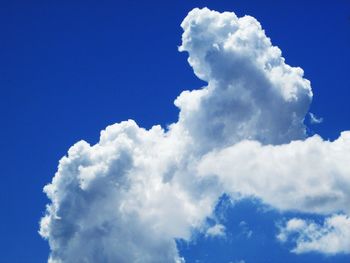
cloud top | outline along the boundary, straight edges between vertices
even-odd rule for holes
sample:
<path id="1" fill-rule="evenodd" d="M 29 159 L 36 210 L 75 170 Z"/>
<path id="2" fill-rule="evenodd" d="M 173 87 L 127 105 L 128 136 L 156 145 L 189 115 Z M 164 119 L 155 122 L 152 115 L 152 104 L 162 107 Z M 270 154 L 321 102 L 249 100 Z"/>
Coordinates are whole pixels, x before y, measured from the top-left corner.
<path id="1" fill-rule="evenodd" d="M 249 15 L 239 18 L 232 12 L 219 13 L 205 8 L 192 10 L 184 20 L 181 25 L 184 30 L 180 51 L 187 51 L 189 55 L 188 61 L 197 76 L 208 83 L 208 87 L 191 92 L 183 92 L 174 103 L 181 109 L 179 120 L 200 143 L 209 144 L 208 149 L 219 146 L 229 145 L 244 139 L 254 139 L 266 144 L 277 144 L 289 142 L 293 139 L 301 139 L 305 137 L 304 117 L 308 110 L 312 97 L 310 82 L 303 77 L 303 70 L 298 67 L 292 67 L 286 64 L 280 49 L 272 45 L 258 21 Z"/>

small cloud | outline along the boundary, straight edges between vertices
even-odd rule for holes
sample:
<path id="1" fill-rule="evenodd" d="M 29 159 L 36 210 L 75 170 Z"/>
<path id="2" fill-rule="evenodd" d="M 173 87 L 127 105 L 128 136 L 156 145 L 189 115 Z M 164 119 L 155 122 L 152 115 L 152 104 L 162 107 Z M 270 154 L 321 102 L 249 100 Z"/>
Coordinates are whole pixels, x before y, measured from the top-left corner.
<path id="1" fill-rule="evenodd" d="M 295 246 L 292 250 L 293 253 L 300 254 L 310 252 L 317 252 L 327 254 L 350 253 L 350 218 L 345 215 L 334 215 L 325 219 L 324 224 L 318 224 L 312 221 L 308 221 L 298 218 L 294 218 L 288 221 L 284 226 L 280 227 L 280 232 L 277 236 L 277 238 L 280 242 L 284 243 L 288 241 L 295 243 Z"/>
<path id="2" fill-rule="evenodd" d="M 319 124 L 323 122 L 323 118 L 322 117 L 318 117 L 314 114 L 310 112 L 309 111 L 310 119 L 310 123 L 313 124 Z"/>
<path id="3" fill-rule="evenodd" d="M 253 233 L 253 231 L 249 229 L 248 225 L 245 221 L 241 221 L 239 224 L 240 227 L 243 235 L 248 239 L 251 238 L 251 237 Z"/>
<path id="4" fill-rule="evenodd" d="M 247 263 L 243 260 L 238 260 L 236 261 L 231 261 L 228 263 Z"/>
<path id="5" fill-rule="evenodd" d="M 207 229 L 206 233 L 206 237 L 224 237 L 225 235 L 225 226 L 221 224 L 215 224 L 215 225 Z"/>

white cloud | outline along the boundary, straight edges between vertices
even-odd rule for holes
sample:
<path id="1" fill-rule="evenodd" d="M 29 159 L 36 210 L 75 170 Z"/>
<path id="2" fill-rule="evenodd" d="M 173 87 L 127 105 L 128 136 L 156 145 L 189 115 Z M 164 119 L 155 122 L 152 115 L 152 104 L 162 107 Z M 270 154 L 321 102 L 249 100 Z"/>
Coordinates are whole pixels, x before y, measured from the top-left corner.
<path id="1" fill-rule="evenodd" d="M 311 221 L 307 221 L 300 219 L 294 218 L 288 221 L 280 230 L 278 238 L 281 242 L 285 242 L 289 240 L 296 243 L 296 247 L 292 251 L 297 254 L 309 252 L 319 252 L 328 254 L 345 253 L 350 253 L 350 218 L 345 215 L 334 215 L 326 219 L 323 225 L 321 225 Z M 296 237 L 292 238 L 294 234 Z"/>
<path id="2" fill-rule="evenodd" d="M 318 117 L 313 113 L 309 112 L 310 118 L 310 122 L 313 124 L 319 124 L 323 122 L 323 118 L 322 117 Z"/>
<path id="3" fill-rule="evenodd" d="M 189 62 L 198 77 L 208 82 L 208 86 L 191 92 L 185 91 L 176 99 L 175 104 L 181 109 L 179 123 L 196 141 L 201 146 L 201 150 L 209 150 L 213 148 L 231 145 L 243 139 L 255 139 L 265 144 L 270 143 L 276 144 L 288 142 L 292 139 L 300 139 L 305 137 L 305 128 L 303 122 L 311 101 L 312 93 L 309 81 L 303 78 L 303 70 L 286 65 L 279 48 L 272 46 L 270 39 L 266 36 L 259 23 L 255 18 L 248 16 L 239 18 L 233 13 L 220 13 L 206 9 L 195 9 L 190 12 L 181 25 L 184 30 L 182 37 L 182 44 L 179 49 L 189 53 Z"/>
<path id="4" fill-rule="evenodd" d="M 139 128 L 133 120 L 107 127 L 101 134 L 100 142 L 92 147 L 83 141 L 77 143 L 68 151 L 68 156 L 61 159 L 58 170 L 51 184 L 45 187 L 45 191 L 52 202 L 48 208 L 46 217 L 42 220 L 40 233 L 48 239 L 52 250 L 50 262 L 180 262 L 174 238 L 189 239 L 191 227 L 199 226 L 201 222 L 211 211 L 211 202 L 207 203 L 210 196 L 197 199 L 192 191 L 188 191 L 177 180 L 165 181 L 167 173 L 172 173 L 169 169 L 178 162 L 177 158 L 181 158 L 178 153 L 182 146 L 168 137 L 158 125 L 148 131 Z"/>
<path id="5" fill-rule="evenodd" d="M 220 224 L 210 230 L 205 225 L 206 218 L 210 217 L 219 198 L 225 192 L 234 198 L 241 196 L 254 196 L 279 209 L 289 209 L 320 213 L 329 213 L 341 210 L 348 214 L 349 192 L 349 133 L 344 132 L 336 142 L 324 141 L 317 136 L 304 140 L 306 136 L 303 121 L 312 98 L 312 94 L 309 81 L 303 78 L 303 69 L 288 66 L 277 47 L 273 46 L 256 20 L 248 16 L 239 18 L 233 13 L 220 13 L 206 9 L 192 9 L 181 25 L 184 30 L 180 50 L 189 52 L 189 62 L 197 76 L 209 83 L 200 90 L 185 91 L 175 100 L 175 104 L 180 110 L 178 122 L 171 124 L 166 132 L 159 125 L 147 130 L 141 128 L 132 120 L 112 125 L 102 131 L 99 142 L 94 146 L 82 140 L 70 148 L 67 155 L 60 160 L 58 170 L 51 183 L 43 189 L 51 201 L 47 208 L 46 215 L 41 221 L 40 234 L 49 241 L 51 251 L 50 262 L 134 262 L 142 263 L 155 262 L 184 262 L 178 254 L 175 239 L 191 240 L 192 229 L 200 229 L 205 233 L 222 234 L 225 227 Z"/>
<path id="6" fill-rule="evenodd" d="M 206 234 L 207 237 L 224 237 L 225 235 L 225 226 L 221 224 L 215 224 L 215 225 L 207 229 Z"/>
<path id="7" fill-rule="evenodd" d="M 243 141 L 218 151 L 212 151 L 203 157 L 198 166 L 198 173 L 205 177 L 214 177 L 223 184 L 225 192 L 234 194 L 238 193 L 244 197 L 254 196 L 261 199 L 272 206 L 281 210 L 293 210 L 326 214 L 342 211 L 350 214 L 350 191 L 350 154 L 350 132 L 343 132 L 339 138 L 333 142 L 325 141 L 316 135 L 302 141 L 294 141 L 288 144 L 280 145 L 264 145 L 255 141 Z"/>

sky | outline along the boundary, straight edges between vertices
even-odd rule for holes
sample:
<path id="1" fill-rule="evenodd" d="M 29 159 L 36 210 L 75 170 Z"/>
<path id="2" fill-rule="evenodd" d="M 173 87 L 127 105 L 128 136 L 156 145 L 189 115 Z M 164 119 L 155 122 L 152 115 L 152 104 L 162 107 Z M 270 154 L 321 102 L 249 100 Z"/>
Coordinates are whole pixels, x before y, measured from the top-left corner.
<path id="1" fill-rule="evenodd" d="M 138 1 L 15 1 L 0 2 L 0 59 L 1 165 L 2 169 L 0 239 L 1 251 L 0 262 L 46 262 L 50 256 L 52 262 L 156 262 L 213 262 L 218 263 L 283 262 L 350 262 L 349 159 L 349 134 L 340 132 L 350 130 L 348 62 L 350 58 L 350 3 L 346 1 Z M 238 20 L 245 15 L 253 16 L 256 20 Z M 278 46 L 285 60 L 281 60 L 279 52 L 272 46 Z M 272 43 L 263 35 L 259 22 Z M 53 201 L 53 205 L 45 213 L 45 207 Z M 303 68 L 303 72 L 288 66 Z M 227 39 L 228 32 L 234 36 Z"/>

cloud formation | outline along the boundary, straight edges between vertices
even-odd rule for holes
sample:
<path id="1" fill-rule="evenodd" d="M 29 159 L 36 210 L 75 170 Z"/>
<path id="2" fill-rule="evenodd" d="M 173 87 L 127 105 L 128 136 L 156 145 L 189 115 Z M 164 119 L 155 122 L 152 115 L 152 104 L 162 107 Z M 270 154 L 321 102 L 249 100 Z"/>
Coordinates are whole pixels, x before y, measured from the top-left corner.
<path id="1" fill-rule="evenodd" d="M 280 232 L 277 237 L 281 242 L 285 242 L 289 240 L 296 243 L 295 249 L 291 250 L 295 253 L 299 254 L 307 252 L 319 252 L 328 254 L 345 253 L 350 253 L 350 220 L 349 216 L 343 215 L 334 215 L 325 219 L 324 225 L 320 225 L 314 222 L 302 220 L 303 219 L 294 218 L 288 221 L 280 230 Z M 296 237 L 292 238 L 294 234 Z"/>
<path id="2" fill-rule="evenodd" d="M 233 13 L 226 12 L 221 14 L 207 9 L 195 9 L 190 12 L 181 25 L 184 30 L 180 51 L 186 51 L 190 54 L 188 60 L 198 78 L 208 82 L 208 86 L 191 92 L 185 91 L 176 99 L 175 103 L 180 109 L 179 123 L 204 150 L 209 151 L 215 148 L 231 145 L 244 139 L 257 140 L 264 144 L 274 144 L 287 143 L 294 139 L 303 139 L 306 135 L 303 121 L 309 107 L 312 97 L 312 93 L 309 81 L 303 78 L 303 69 L 296 67 L 292 67 L 286 64 L 279 48 L 272 45 L 270 40 L 265 34 L 259 22 L 251 16 L 246 16 L 239 18 Z"/>
<path id="3" fill-rule="evenodd" d="M 49 262 L 185 262 L 178 254 L 175 239 L 190 240 L 192 231 L 198 229 L 208 234 L 224 234 L 225 227 L 218 223 L 216 227 L 206 226 L 205 221 L 211 217 L 220 196 L 227 192 L 232 198 L 255 197 L 278 209 L 312 212 L 324 214 L 342 211 L 349 214 L 348 204 L 350 200 L 348 191 L 350 183 L 349 158 L 345 153 L 350 151 L 350 133 L 345 131 L 335 142 L 324 141 L 318 135 L 308 139 L 303 121 L 312 99 L 311 83 L 303 77 L 303 70 L 286 64 L 280 50 L 272 44 L 257 20 L 249 16 L 239 18 L 233 13 L 219 13 L 205 8 L 192 10 L 181 24 L 184 31 L 180 51 L 189 52 L 188 60 L 197 76 L 208 83 L 206 87 L 181 93 L 174 103 L 180 109 L 178 121 L 170 125 L 166 130 L 159 126 L 146 130 L 140 127 L 132 120 L 112 125 L 102 131 L 99 142 L 93 146 L 82 140 L 71 147 L 67 155 L 60 160 L 58 170 L 53 179 L 44 189 L 51 202 L 47 207 L 45 217 L 41 220 L 40 234 L 49 241 L 51 251 Z"/>

